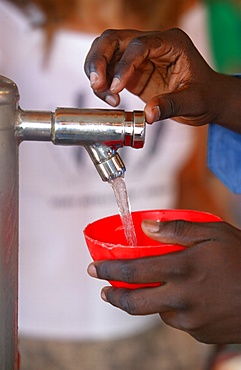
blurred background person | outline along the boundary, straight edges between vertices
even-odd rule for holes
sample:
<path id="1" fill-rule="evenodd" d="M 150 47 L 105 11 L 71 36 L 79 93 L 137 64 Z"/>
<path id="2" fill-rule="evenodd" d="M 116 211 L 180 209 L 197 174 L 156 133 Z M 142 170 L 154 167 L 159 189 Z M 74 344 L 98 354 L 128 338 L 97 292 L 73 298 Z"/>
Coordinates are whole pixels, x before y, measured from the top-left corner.
<path id="1" fill-rule="evenodd" d="M 29 338 L 28 344 L 34 343 L 33 338 L 55 343 L 60 340 L 77 341 L 90 341 L 108 339 L 117 340 L 143 332 L 156 323 L 155 317 L 132 317 L 103 303 L 98 296 L 103 283 L 90 279 L 86 272 L 90 259 L 82 233 L 85 226 L 91 221 L 118 212 L 113 193 L 109 185 L 101 181 L 85 149 L 80 147 L 56 147 L 49 143 L 23 142 L 20 147 L 20 275 L 19 326 L 20 338 Z M 106 28 L 164 29 L 179 26 L 189 34 L 209 62 L 213 59 L 207 26 L 207 7 L 194 0 L 139 1 L 123 0 L 53 0 L 13 1 L 0 0 L 0 73 L 10 78 L 17 83 L 20 93 L 20 104 L 23 109 L 54 110 L 56 106 L 87 108 L 108 108 L 93 95 L 83 71 L 84 59 L 93 39 Z M 215 194 L 220 187 L 206 168 L 205 150 L 206 131 L 201 127 L 198 133 L 192 127 L 183 127 L 170 120 L 148 128 L 144 150 L 124 149 L 119 152 L 128 168 L 125 177 L 132 210 L 158 208 L 194 208 L 210 211 L 228 219 L 233 216 L 221 205 Z M 130 110 L 143 109 L 143 104 L 135 97 L 124 91 L 120 109 Z M 93 368 L 101 368 L 97 358 Z M 226 196 L 225 190 L 221 189 L 222 196 Z M 137 357 L 144 350 L 140 347 Z M 60 353 L 58 361 L 64 361 Z M 73 352 L 78 351 L 73 344 Z M 210 182 L 216 185 L 210 187 Z"/>

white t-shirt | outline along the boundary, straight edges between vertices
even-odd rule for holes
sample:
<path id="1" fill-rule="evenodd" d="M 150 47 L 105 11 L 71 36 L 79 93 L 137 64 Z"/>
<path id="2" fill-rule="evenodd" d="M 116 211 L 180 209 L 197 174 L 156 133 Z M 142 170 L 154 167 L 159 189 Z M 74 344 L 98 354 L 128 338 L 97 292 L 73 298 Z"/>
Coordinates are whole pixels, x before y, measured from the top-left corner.
<path id="1" fill-rule="evenodd" d="M 121 336 L 143 329 L 155 320 L 155 316 L 143 317 L 133 317 L 103 302 L 100 297 L 101 287 L 107 284 L 87 276 L 86 268 L 91 261 L 83 236 L 83 229 L 89 222 L 118 212 L 112 189 L 107 183 L 102 182 L 93 164 L 84 148 L 59 146 L 46 142 L 25 142 L 20 145 L 20 225 L 19 324 L 20 333 L 34 336 L 79 339 L 92 339 Z M 57 107 L 109 108 L 93 94 L 83 70 L 84 59 L 95 36 L 86 34 L 63 31 L 57 33 L 49 54 L 46 59 L 43 32 L 37 28 L 32 28 L 29 20 L 13 6 L 1 0 L 0 5 L 0 74 L 10 78 L 17 84 L 20 94 L 20 107 L 25 110 L 53 110 Z M 192 129 L 169 120 L 147 127 L 146 141 L 144 149 L 125 148 L 120 154 L 127 168 L 125 177 L 132 210 L 166 208 L 174 208 L 176 193 L 176 174 L 189 154 L 192 146 Z M 130 110 L 143 109 L 143 102 L 125 91 L 122 95 L 121 109 Z"/>

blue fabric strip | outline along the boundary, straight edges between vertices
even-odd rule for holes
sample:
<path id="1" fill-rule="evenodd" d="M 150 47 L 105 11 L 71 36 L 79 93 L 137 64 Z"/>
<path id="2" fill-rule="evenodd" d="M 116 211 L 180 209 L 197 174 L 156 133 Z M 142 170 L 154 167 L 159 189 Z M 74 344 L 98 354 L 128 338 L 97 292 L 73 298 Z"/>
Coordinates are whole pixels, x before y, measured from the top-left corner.
<path id="1" fill-rule="evenodd" d="M 234 193 L 241 193 L 241 134 L 236 133 L 221 126 L 214 124 L 209 124 L 208 145 L 208 166 L 217 178 L 221 181 Z"/>

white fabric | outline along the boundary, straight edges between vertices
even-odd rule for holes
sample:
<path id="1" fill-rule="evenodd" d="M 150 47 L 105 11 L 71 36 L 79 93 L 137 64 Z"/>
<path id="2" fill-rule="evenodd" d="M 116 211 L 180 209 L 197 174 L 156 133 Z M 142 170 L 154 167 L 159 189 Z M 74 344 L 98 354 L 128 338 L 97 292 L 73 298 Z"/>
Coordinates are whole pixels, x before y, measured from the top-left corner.
<path id="1" fill-rule="evenodd" d="M 101 181 L 85 149 L 76 147 L 58 147 L 46 142 L 25 142 L 20 145 L 20 258 L 19 325 L 20 333 L 44 337 L 91 339 L 120 336 L 140 330 L 152 323 L 155 317 L 133 317 L 103 302 L 100 297 L 100 290 L 106 283 L 90 278 L 87 274 L 86 269 L 91 260 L 83 236 L 83 229 L 90 221 L 118 212 L 111 186 Z M 45 58 L 43 33 L 40 29 L 32 28 L 27 19 L 18 10 L 1 0 L 0 5 L 0 73 L 15 81 L 20 91 L 20 105 L 22 109 L 45 110 L 54 110 L 56 106 L 95 108 L 108 106 L 95 97 L 89 86 L 89 82 L 83 71 L 83 63 L 94 36 L 66 31 L 59 32 L 54 39 L 50 55 Z M 137 150 L 130 148 L 120 151 L 127 168 L 126 179 L 132 210 L 159 208 L 172 208 L 175 203 L 176 190 L 175 175 L 189 153 L 192 146 L 192 128 L 169 121 L 147 127 L 145 149 Z M 142 109 L 144 103 L 124 91 L 120 108 L 128 110 Z"/>

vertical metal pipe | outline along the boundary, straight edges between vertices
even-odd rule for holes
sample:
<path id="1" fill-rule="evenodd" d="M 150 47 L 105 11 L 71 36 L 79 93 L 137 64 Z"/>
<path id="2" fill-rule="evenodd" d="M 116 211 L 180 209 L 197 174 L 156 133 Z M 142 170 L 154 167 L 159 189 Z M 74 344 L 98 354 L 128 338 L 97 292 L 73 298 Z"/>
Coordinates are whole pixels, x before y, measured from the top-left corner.
<path id="1" fill-rule="evenodd" d="M 18 294 L 18 146 L 15 139 L 14 133 L 14 129 L 17 118 L 18 91 L 16 85 L 11 81 L 0 76 L 0 370 L 16 370 L 18 367 L 18 338 L 17 334 Z"/>

